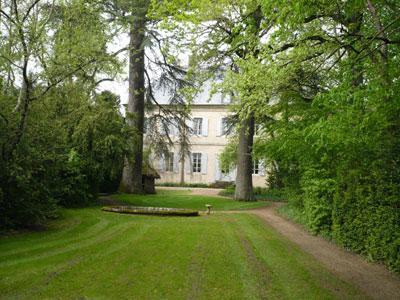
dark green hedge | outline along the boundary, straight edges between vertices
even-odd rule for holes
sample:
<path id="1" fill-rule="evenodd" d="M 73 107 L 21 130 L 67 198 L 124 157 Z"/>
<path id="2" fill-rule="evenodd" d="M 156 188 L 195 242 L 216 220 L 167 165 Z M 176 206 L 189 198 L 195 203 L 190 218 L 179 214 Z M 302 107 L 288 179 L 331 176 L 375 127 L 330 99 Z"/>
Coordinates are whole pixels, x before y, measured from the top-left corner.
<path id="1" fill-rule="evenodd" d="M 334 239 L 344 246 L 363 254 L 372 260 L 380 260 L 385 262 L 393 271 L 400 272 L 400 202 L 398 196 L 390 196 L 397 195 L 394 189 L 398 189 L 398 185 L 390 181 L 390 178 L 377 178 L 376 173 L 369 169 L 369 173 L 365 173 L 346 171 L 346 174 L 342 174 L 339 184 L 340 190 L 334 197 L 332 223 L 332 231 Z"/>

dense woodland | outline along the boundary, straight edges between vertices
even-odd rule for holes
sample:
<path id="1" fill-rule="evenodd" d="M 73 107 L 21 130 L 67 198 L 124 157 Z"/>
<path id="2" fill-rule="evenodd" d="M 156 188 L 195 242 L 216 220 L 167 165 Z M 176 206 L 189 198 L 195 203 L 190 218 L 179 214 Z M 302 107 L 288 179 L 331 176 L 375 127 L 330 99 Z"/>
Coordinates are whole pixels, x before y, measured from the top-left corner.
<path id="1" fill-rule="evenodd" d="M 124 191 L 140 193 L 143 156 L 143 116 L 145 109 L 161 109 L 153 92 L 162 85 L 169 86 L 176 111 L 164 111 L 157 115 L 163 127 L 171 118 L 178 122 L 181 132 L 187 132 L 184 120 L 190 108 L 190 98 L 203 81 L 225 78 L 213 88 L 232 97 L 232 122 L 235 133 L 223 156 L 224 164 L 238 166 L 238 175 L 235 198 L 239 200 L 252 200 L 251 159 L 263 159 L 269 172 L 268 187 L 283 194 L 294 217 L 304 222 L 313 233 L 321 234 L 371 259 L 384 261 L 392 270 L 400 271 L 400 53 L 400 3 L 394 0 L 312 1 L 229 0 L 211 1 L 169 0 L 161 1 L 139 0 L 95 0 L 43 1 L 0 0 L 1 41 L 0 46 L 0 227 L 33 226 L 56 216 L 60 207 L 89 205 L 100 192 L 116 192 L 121 179 Z M 102 82 L 123 75 L 123 66 L 129 62 L 129 101 L 126 114 L 122 115 L 119 97 L 98 87 Z M 117 34 L 129 34 L 130 44 L 113 52 L 110 44 Z M 151 151 L 161 152 L 156 146 L 161 139 L 155 130 L 147 143 Z M 191 53 L 190 65 L 186 69 L 178 59 L 181 52 Z M 129 60 L 120 59 L 124 52 Z"/>

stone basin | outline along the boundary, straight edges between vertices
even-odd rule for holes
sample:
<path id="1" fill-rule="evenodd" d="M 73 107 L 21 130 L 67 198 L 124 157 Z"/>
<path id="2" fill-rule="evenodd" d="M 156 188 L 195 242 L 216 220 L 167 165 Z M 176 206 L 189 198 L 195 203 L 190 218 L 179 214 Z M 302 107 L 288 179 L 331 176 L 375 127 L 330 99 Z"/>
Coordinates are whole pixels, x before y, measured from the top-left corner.
<path id="1" fill-rule="evenodd" d="M 107 212 L 112 212 L 126 214 L 135 214 L 150 215 L 173 216 L 198 216 L 199 212 L 195 210 L 180 208 L 175 208 L 153 207 L 148 207 L 126 206 L 108 206 L 101 209 Z"/>

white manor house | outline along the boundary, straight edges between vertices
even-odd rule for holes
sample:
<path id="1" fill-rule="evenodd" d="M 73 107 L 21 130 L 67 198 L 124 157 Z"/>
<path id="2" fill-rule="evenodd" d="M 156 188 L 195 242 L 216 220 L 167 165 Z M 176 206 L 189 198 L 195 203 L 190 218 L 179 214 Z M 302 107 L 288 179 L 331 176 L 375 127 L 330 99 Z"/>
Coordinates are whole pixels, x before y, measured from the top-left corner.
<path id="1" fill-rule="evenodd" d="M 194 183 L 211 184 L 217 182 L 234 182 L 236 178 L 236 170 L 222 170 L 219 161 L 219 156 L 223 151 L 228 142 L 227 121 L 226 117 L 230 115 L 229 108 L 229 103 L 225 103 L 220 100 L 217 104 L 215 100 L 207 103 L 197 101 L 191 107 L 191 120 L 189 124 L 192 128 L 193 133 L 190 136 L 190 157 L 185 158 L 184 171 L 184 183 Z M 167 156 L 158 160 L 154 165 L 161 177 L 156 183 L 179 183 L 181 178 L 181 164 L 179 161 L 179 154 L 180 144 L 176 142 Z M 265 171 L 263 165 L 260 161 L 253 161 L 253 186 L 266 186 Z M 170 134 L 173 138 L 174 133 L 173 130 Z"/>

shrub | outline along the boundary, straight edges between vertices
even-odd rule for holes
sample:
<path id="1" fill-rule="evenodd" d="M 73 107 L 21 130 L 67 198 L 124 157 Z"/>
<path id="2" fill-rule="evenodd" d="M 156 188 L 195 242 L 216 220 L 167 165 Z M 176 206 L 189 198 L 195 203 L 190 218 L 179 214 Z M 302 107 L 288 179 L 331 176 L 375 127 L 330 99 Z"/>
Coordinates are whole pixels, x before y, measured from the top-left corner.
<path id="1" fill-rule="evenodd" d="M 365 173 L 358 170 L 351 170 L 341 176 L 341 183 L 339 192 L 335 194 L 333 212 L 333 237 L 343 246 L 365 255 L 372 260 L 382 260 L 394 271 L 400 272 L 400 216 L 399 201 L 398 197 L 390 197 L 398 187 L 389 181 L 379 177 L 376 173 L 369 170 Z"/>
<path id="2" fill-rule="evenodd" d="M 305 172 L 302 180 L 303 192 L 304 190 L 303 199 L 304 210 L 307 221 L 308 228 L 314 233 L 321 233 L 325 235 L 329 235 L 331 231 L 332 221 L 332 204 L 336 181 L 327 177 L 326 173 L 321 169 L 318 170 L 313 168 Z"/>

